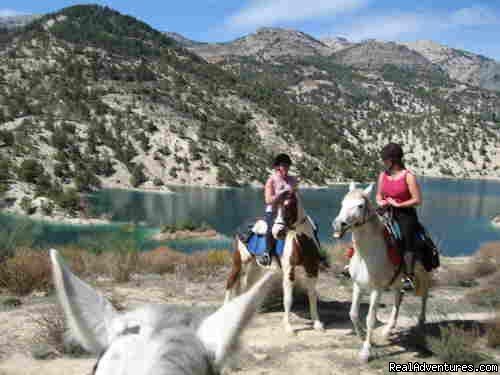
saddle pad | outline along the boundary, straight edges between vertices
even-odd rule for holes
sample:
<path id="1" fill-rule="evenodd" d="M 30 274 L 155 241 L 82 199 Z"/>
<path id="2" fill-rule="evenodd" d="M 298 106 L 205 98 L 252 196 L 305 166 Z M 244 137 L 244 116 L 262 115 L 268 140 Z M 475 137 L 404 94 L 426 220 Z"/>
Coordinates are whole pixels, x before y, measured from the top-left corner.
<path id="1" fill-rule="evenodd" d="M 247 248 L 251 254 L 258 256 L 262 255 L 266 248 L 266 239 L 265 235 L 252 234 L 249 239 L 247 244 Z M 274 250 L 274 254 L 281 256 L 283 252 L 285 241 L 283 240 L 276 240 L 276 244 Z"/>

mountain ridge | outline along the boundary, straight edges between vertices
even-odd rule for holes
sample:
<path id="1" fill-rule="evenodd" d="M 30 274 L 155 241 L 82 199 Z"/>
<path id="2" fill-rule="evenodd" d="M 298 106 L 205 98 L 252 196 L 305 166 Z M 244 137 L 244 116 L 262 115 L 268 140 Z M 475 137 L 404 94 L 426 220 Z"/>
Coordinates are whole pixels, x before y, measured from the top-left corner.
<path id="1" fill-rule="evenodd" d="M 243 54 L 248 39 L 240 40 L 241 56 L 222 53 L 216 56 L 219 61 L 208 63 L 192 48 L 188 48 L 141 21 L 102 6 L 73 6 L 45 16 L 8 36 L 0 45 L 0 187 L 12 208 L 30 213 L 36 197 L 49 197 L 57 209 L 76 210 L 75 194 L 101 187 L 162 187 L 168 183 L 206 186 L 262 184 L 269 172 L 270 161 L 276 152 L 289 152 L 294 160 L 294 172 L 301 177 L 303 185 L 324 185 L 347 180 L 373 180 L 381 166 L 377 163 L 379 148 L 389 140 L 405 143 L 408 165 L 422 175 L 465 177 L 500 176 L 500 162 L 498 128 L 500 124 L 500 94 L 462 85 L 433 70 L 429 60 L 429 69 L 407 69 L 391 64 L 356 68 L 341 63 L 337 56 L 326 53 L 328 46 L 299 32 L 287 31 L 285 43 L 300 41 L 301 49 L 292 55 L 281 49 L 274 50 L 276 39 L 284 36 L 274 28 L 260 30 L 263 39 L 251 53 Z M 410 53 L 407 47 L 389 46 Z"/>

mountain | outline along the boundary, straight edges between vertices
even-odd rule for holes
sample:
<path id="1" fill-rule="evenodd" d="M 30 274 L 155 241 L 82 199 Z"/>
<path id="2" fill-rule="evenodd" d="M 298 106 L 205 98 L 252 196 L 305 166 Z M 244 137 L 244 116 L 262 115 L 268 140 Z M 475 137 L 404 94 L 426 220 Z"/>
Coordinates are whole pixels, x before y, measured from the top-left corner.
<path id="1" fill-rule="evenodd" d="M 185 37 L 178 33 L 174 32 L 165 32 L 164 34 L 168 37 L 174 40 L 181 45 L 187 48 L 205 44 L 206 43 L 198 42 L 194 41 Z"/>
<path id="2" fill-rule="evenodd" d="M 132 17 L 123 15 L 109 8 L 93 5 L 71 7 L 43 16 L 24 28 L 5 34 L 0 47 L 0 186 L 5 204 L 11 209 L 24 212 L 61 210 L 76 211 L 78 207 L 78 193 L 101 187 L 161 187 L 166 184 L 188 184 L 206 186 L 262 183 L 268 175 L 271 156 L 278 152 L 289 152 L 295 160 L 295 169 L 305 185 L 331 183 L 344 178 L 343 173 L 363 175 L 374 168 L 365 160 L 353 160 L 350 152 L 333 160 L 326 160 L 318 150 L 328 150 L 332 138 L 325 138 L 327 130 L 350 149 L 356 147 L 335 124 L 323 123 L 320 114 L 298 105 L 275 87 L 241 79 L 217 66 L 206 62 L 171 38 Z M 322 136 L 315 138 L 315 127 L 323 129 Z"/>
<path id="3" fill-rule="evenodd" d="M 14 29 L 22 27 L 28 24 L 38 18 L 42 16 L 38 15 L 17 15 L 15 16 L 3 16 L 5 17 L 0 16 L 0 29 Z"/>
<path id="4" fill-rule="evenodd" d="M 412 70 L 430 71 L 439 69 L 438 65 L 434 65 L 429 60 L 420 54 L 404 46 L 391 42 L 381 42 L 373 40 L 368 41 L 354 45 L 350 47 L 342 49 L 335 54 L 336 59 L 339 63 L 361 69 L 379 69 L 388 64 Z"/>
<path id="5" fill-rule="evenodd" d="M 188 47 L 185 40 L 175 35 L 162 33 L 137 19 L 97 5 L 71 6 L 42 17 L 23 28 L 1 35 L 0 50 L 0 191 L 9 209 L 25 211 L 78 210 L 78 194 L 102 187 L 161 187 L 167 184 L 183 184 L 207 186 L 261 184 L 269 172 L 270 159 L 278 152 L 289 152 L 294 160 L 294 172 L 300 176 L 303 185 L 326 184 L 348 180 L 374 180 L 379 169 L 378 151 L 389 140 L 404 142 L 408 165 L 420 174 L 457 177 L 500 176 L 499 138 L 500 116 L 500 94 L 465 85 L 452 79 L 428 59 L 403 46 L 368 41 L 364 47 L 357 44 L 334 53 L 327 45 L 303 33 L 291 30 L 265 29 L 230 43 L 212 45 L 195 43 Z M 362 64 L 353 60 L 358 55 Z"/>
<path id="6" fill-rule="evenodd" d="M 447 47 L 428 40 L 422 40 L 410 43 L 403 43 L 409 48 L 419 53 L 433 63 L 440 66 L 448 73 L 451 78 L 464 83 L 492 90 L 500 90 L 500 63 L 483 56 L 460 50 Z"/>
<path id="7" fill-rule="evenodd" d="M 319 139 L 328 139 L 330 144 L 309 151 L 327 160 L 335 160 L 345 176 L 353 177 L 353 171 L 339 159 L 349 153 L 345 139 L 355 146 L 352 156 L 362 163 L 376 163 L 378 151 L 390 138 L 406 145 L 408 165 L 418 173 L 439 176 L 500 176 L 499 134 L 500 122 L 500 94 L 465 84 L 451 77 L 442 61 L 428 58 L 412 48 L 397 43 L 368 40 L 358 43 L 350 43 L 345 40 L 323 40 L 319 48 L 304 48 L 304 41 L 316 40 L 302 33 L 273 28 L 261 31 L 225 44 L 223 49 L 218 44 L 189 48 L 195 53 L 248 82 L 257 82 L 284 94 L 294 103 L 320 116 L 322 121 L 315 124 L 314 135 L 297 129 L 294 135 L 309 142 Z M 206 52 L 217 50 L 217 58 Z M 272 45 L 269 40 L 279 41 Z"/>
<path id="8" fill-rule="evenodd" d="M 346 48 L 353 46 L 355 43 L 351 42 L 347 39 L 342 37 L 327 37 L 320 39 L 320 41 L 331 49 L 333 53 L 337 52 Z"/>
<path id="9" fill-rule="evenodd" d="M 276 28 L 267 28 L 259 28 L 256 33 L 240 38 L 228 43 L 223 43 L 207 44 L 200 46 L 195 46 L 193 49 L 197 54 L 208 60 L 213 60 L 227 55 L 242 56 L 253 56 L 264 61 L 278 57 L 288 55 L 296 56 L 325 55 L 331 54 L 332 50 L 326 45 L 320 41 L 306 34 L 299 31 Z"/>

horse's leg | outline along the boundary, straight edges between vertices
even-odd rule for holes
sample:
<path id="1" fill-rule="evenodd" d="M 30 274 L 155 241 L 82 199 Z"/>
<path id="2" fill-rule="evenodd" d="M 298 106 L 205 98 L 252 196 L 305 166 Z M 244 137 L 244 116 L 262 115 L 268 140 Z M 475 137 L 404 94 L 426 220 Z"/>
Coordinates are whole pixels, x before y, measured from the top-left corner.
<path id="1" fill-rule="evenodd" d="M 236 243 L 235 249 L 233 253 L 232 266 L 231 272 L 227 280 L 226 285 L 226 290 L 225 295 L 224 304 L 228 303 L 231 299 L 239 294 L 240 290 L 240 280 L 242 268 L 242 262 L 241 255 Z"/>
<path id="2" fill-rule="evenodd" d="M 418 322 L 419 327 L 421 327 L 425 324 L 426 318 L 426 308 L 430 283 L 430 279 L 428 274 L 426 274 L 425 284 L 423 287 L 422 296 L 421 309 Z"/>
<path id="3" fill-rule="evenodd" d="M 386 338 L 390 335 L 392 330 L 396 325 L 397 320 L 399 313 L 401 302 L 402 302 L 403 294 L 400 288 L 397 288 L 393 290 L 394 294 L 394 304 L 389 322 L 384 329 L 383 334 Z"/>
<path id="4" fill-rule="evenodd" d="M 357 283 L 355 281 L 353 285 L 352 301 L 349 315 L 350 315 L 351 322 L 352 321 L 355 332 L 358 337 L 362 338 L 362 331 L 360 326 L 359 317 L 359 311 L 361 294 L 361 290 Z"/>
<path id="5" fill-rule="evenodd" d="M 376 314 L 378 306 L 381 293 L 379 289 L 373 289 L 370 294 L 370 302 L 369 311 L 366 320 L 367 328 L 367 332 L 366 337 L 361 350 L 359 357 L 362 362 L 367 362 L 369 358 L 370 354 L 372 335 L 375 324 L 376 318 Z"/>
<path id="6" fill-rule="evenodd" d="M 313 320 L 314 324 L 314 329 L 323 331 L 324 327 L 319 317 L 317 306 L 317 294 L 316 289 L 317 277 L 306 277 L 307 288 L 309 303 L 311 319 Z"/>
<path id="7" fill-rule="evenodd" d="M 285 328 L 286 333 L 294 333 L 294 329 L 292 327 L 290 323 L 289 318 L 290 313 L 293 302 L 293 285 L 295 276 L 294 273 L 294 267 L 289 266 L 283 269 L 283 292 L 284 312 L 283 321 Z"/>

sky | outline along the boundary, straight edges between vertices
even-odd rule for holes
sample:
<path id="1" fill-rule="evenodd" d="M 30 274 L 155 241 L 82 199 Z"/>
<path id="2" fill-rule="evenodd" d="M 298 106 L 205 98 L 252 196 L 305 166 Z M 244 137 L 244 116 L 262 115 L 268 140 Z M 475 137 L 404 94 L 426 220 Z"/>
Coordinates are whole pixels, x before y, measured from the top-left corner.
<path id="1" fill-rule="evenodd" d="M 480 54 L 500 61 L 500 1 L 496 0 L 361 0 L 155 0 L 120 0 L 93 1 L 98 4 L 106 5 L 122 13 L 136 17 L 161 31 L 174 31 L 196 41 L 213 42 L 229 41 L 256 31 L 260 27 L 270 26 L 300 30 L 317 38 L 341 36 L 353 41 L 371 38 L 388 41 L 408 42 L 423 39 L 432 40 L 438 43 Z M 40 14 L 53 12 L 65 7 L 82 3 L 77 1 L 51 0 L 0 0 L 0 16 L 20 14 Z"/>

